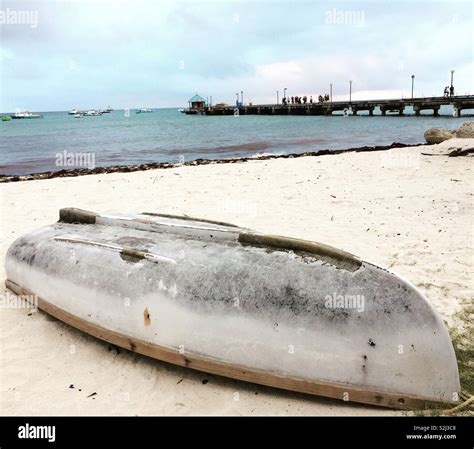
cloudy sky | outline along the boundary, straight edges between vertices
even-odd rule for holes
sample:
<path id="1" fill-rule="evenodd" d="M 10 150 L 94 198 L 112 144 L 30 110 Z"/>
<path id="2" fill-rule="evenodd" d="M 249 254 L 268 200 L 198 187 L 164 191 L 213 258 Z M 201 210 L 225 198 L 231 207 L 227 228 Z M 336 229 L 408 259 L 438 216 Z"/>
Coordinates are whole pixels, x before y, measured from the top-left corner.
<path id="1" fill-rule="evenodd" d="M 332 82 L 334 99 L 348 98 L 349 80 L 353 80 L 353 99 L 411 96 L 411 75 L 415 73 L 415 95 L 439 95 L 450 81 L 450 70 L 455 69 L 454 84 L 458 94 L 474 93 L 473 36 L 473 2 L 460 0 L 442 1 L 280 1 L 188 1 L 182 2 L 114 0 L 46 0 L 42 1 L 1 1 L 0 27 L 1 111 L 25 110 L 38 111 L 112 107 L 117 108 L 145 106 L 154 107 L 185 106 L 188 98 L 197 92 L 204 96 L 212 96 L 214 102 L 235 102 L 235 92 L 244 91 L 244 100 L 259 103 L 275 102 L 277 90 L 288 88 L 288 95 L 315 95 L 328 92 Z"/>

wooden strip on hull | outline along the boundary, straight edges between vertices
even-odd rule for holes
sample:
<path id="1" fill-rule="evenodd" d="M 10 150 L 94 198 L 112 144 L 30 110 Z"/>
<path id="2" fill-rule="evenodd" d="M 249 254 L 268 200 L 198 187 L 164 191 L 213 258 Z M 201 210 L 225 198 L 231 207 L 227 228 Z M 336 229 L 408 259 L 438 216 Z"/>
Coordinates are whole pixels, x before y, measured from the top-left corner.
<path id="1" fill-rule="evenodd" d="M 150 343 L 115 332 L 81 319 L 37 296 L 32 292 L 7 279 L 6 286 L 17 294 L 36 298 L 38 308 L 69 325 L 97 338 L 131 351 L 145 355 L 158 360 L 200 371 L 249 382 L 282 389 L 354 402 L 406 410 L 430 408 L 449 405 L 454 403 L 437 402 L 413 395 L 397 394 L 349 385 L 332 383 L 320 380 L 310 380 L 229 364 L 213 358 L 187 353 L 180 353 L 179 350 Z"/>
<path id="2" fill-rule="evenodd" d="M 147 212 L 143 212 L 142 215 L 146 215 L 158 217 L 179 219 L 182 220 L 195 221 L 223 226 L 227 227 L 236 228 L 240 228 L 237 225 L 221 221 L 197 218 L 185 215 L 179 215 L 167 214 Z"/>

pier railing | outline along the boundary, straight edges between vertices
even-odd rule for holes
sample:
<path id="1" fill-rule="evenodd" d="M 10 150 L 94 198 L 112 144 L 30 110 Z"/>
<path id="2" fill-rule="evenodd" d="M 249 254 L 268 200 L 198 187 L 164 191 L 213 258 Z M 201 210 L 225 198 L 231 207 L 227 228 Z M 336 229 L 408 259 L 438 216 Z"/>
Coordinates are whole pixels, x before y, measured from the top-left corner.
<path id="1" fill-rule="evenodd" d="M 474 109 L 474 95 L 466 95 L 462 96 L 438 97 L 427 97 L 373 100 L 337 101 L 330 101 L 306 103 L 268 104 L 229 106 L 206 106 L 198 110 L 188 109 L 182 111 L 188 114 L 219 115 L 331 115 L 335 112 L 356 115 L 361 111 L 367 111 L 370 116 L 374 115 L 375 108 L 379 108 L 381 115 L 389 115 L 394 112 L 398 115 L 404 115 L 404 111 L 407 106 L 412 107 L 416 116 L 421 115 L 421 110 L 432 110 L 435 116 L 439 115 L 439 108 L 444 105 L 451 105 L 453 109 L 453 116 L 461 116 L 461 111 L 468 109 Z"/>

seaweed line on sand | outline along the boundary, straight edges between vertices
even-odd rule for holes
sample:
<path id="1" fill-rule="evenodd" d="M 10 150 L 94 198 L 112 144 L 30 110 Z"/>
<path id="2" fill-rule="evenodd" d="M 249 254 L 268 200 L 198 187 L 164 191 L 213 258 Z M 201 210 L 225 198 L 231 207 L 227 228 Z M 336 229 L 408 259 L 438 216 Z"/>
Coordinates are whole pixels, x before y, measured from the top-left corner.
<path id="1" fill-rule="evenodd" d="M 157 169 L 161 169 L 174 168 L 182 166 L 193 166 L 214 164 L 231 163 L 276 159 L 284 159 L 314 156 L 334 155 L 349 152 L 358 152 L 381 151 L 389 150 L 395 148 L 413 147 L 427 145 L 422 143 L 416 144 L 407 144 L 396 142 L 385 146 L 366 146 L 347 149 L 338 149 L 334 150 L 326 149 L 317 151 L 309 152 L 273 155 L 264 155 L 253 157 L 247 157 L 216 159 L 197 159 L 180 163 L 162 162 L 155 162 L 139 164 L 109 166 L 107 167 L 97 167 L 92 169 L 84 168 L 80 168 L 64 169 L 56 171 L 50 171 L 39 173 L 35 173 L 24 175 L 6 175 L 0 174 L 0 183 L 47 179 L 62 177 L 73 177 L 87 175 L 142 171 Z"/>

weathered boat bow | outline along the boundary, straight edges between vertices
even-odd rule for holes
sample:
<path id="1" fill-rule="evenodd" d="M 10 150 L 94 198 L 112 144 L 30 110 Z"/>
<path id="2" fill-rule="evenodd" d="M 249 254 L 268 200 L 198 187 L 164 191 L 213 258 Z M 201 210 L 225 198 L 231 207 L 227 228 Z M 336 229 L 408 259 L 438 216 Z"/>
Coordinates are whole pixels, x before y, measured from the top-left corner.
<path id="1" fill-rule="evenodd" d="M 101 214 L 70 208 L 60 210 L 60 221 L 17 239 L 9 248 L 6 259 L 7 286 L 19 294 L 36 295 L 40 308 L 69 324 L 101 339 L 154 358 L 208 372 L 271 386 L 346 400 L 398 408 L 423 408 L 457 401 L 459 383 L 457 364 L 449 334 L 441 319 L 429 302 L 415 287 L 398 276 L 338 249 L 313 242 L 263 234 L 227 223 L 161 214 Z"/>

